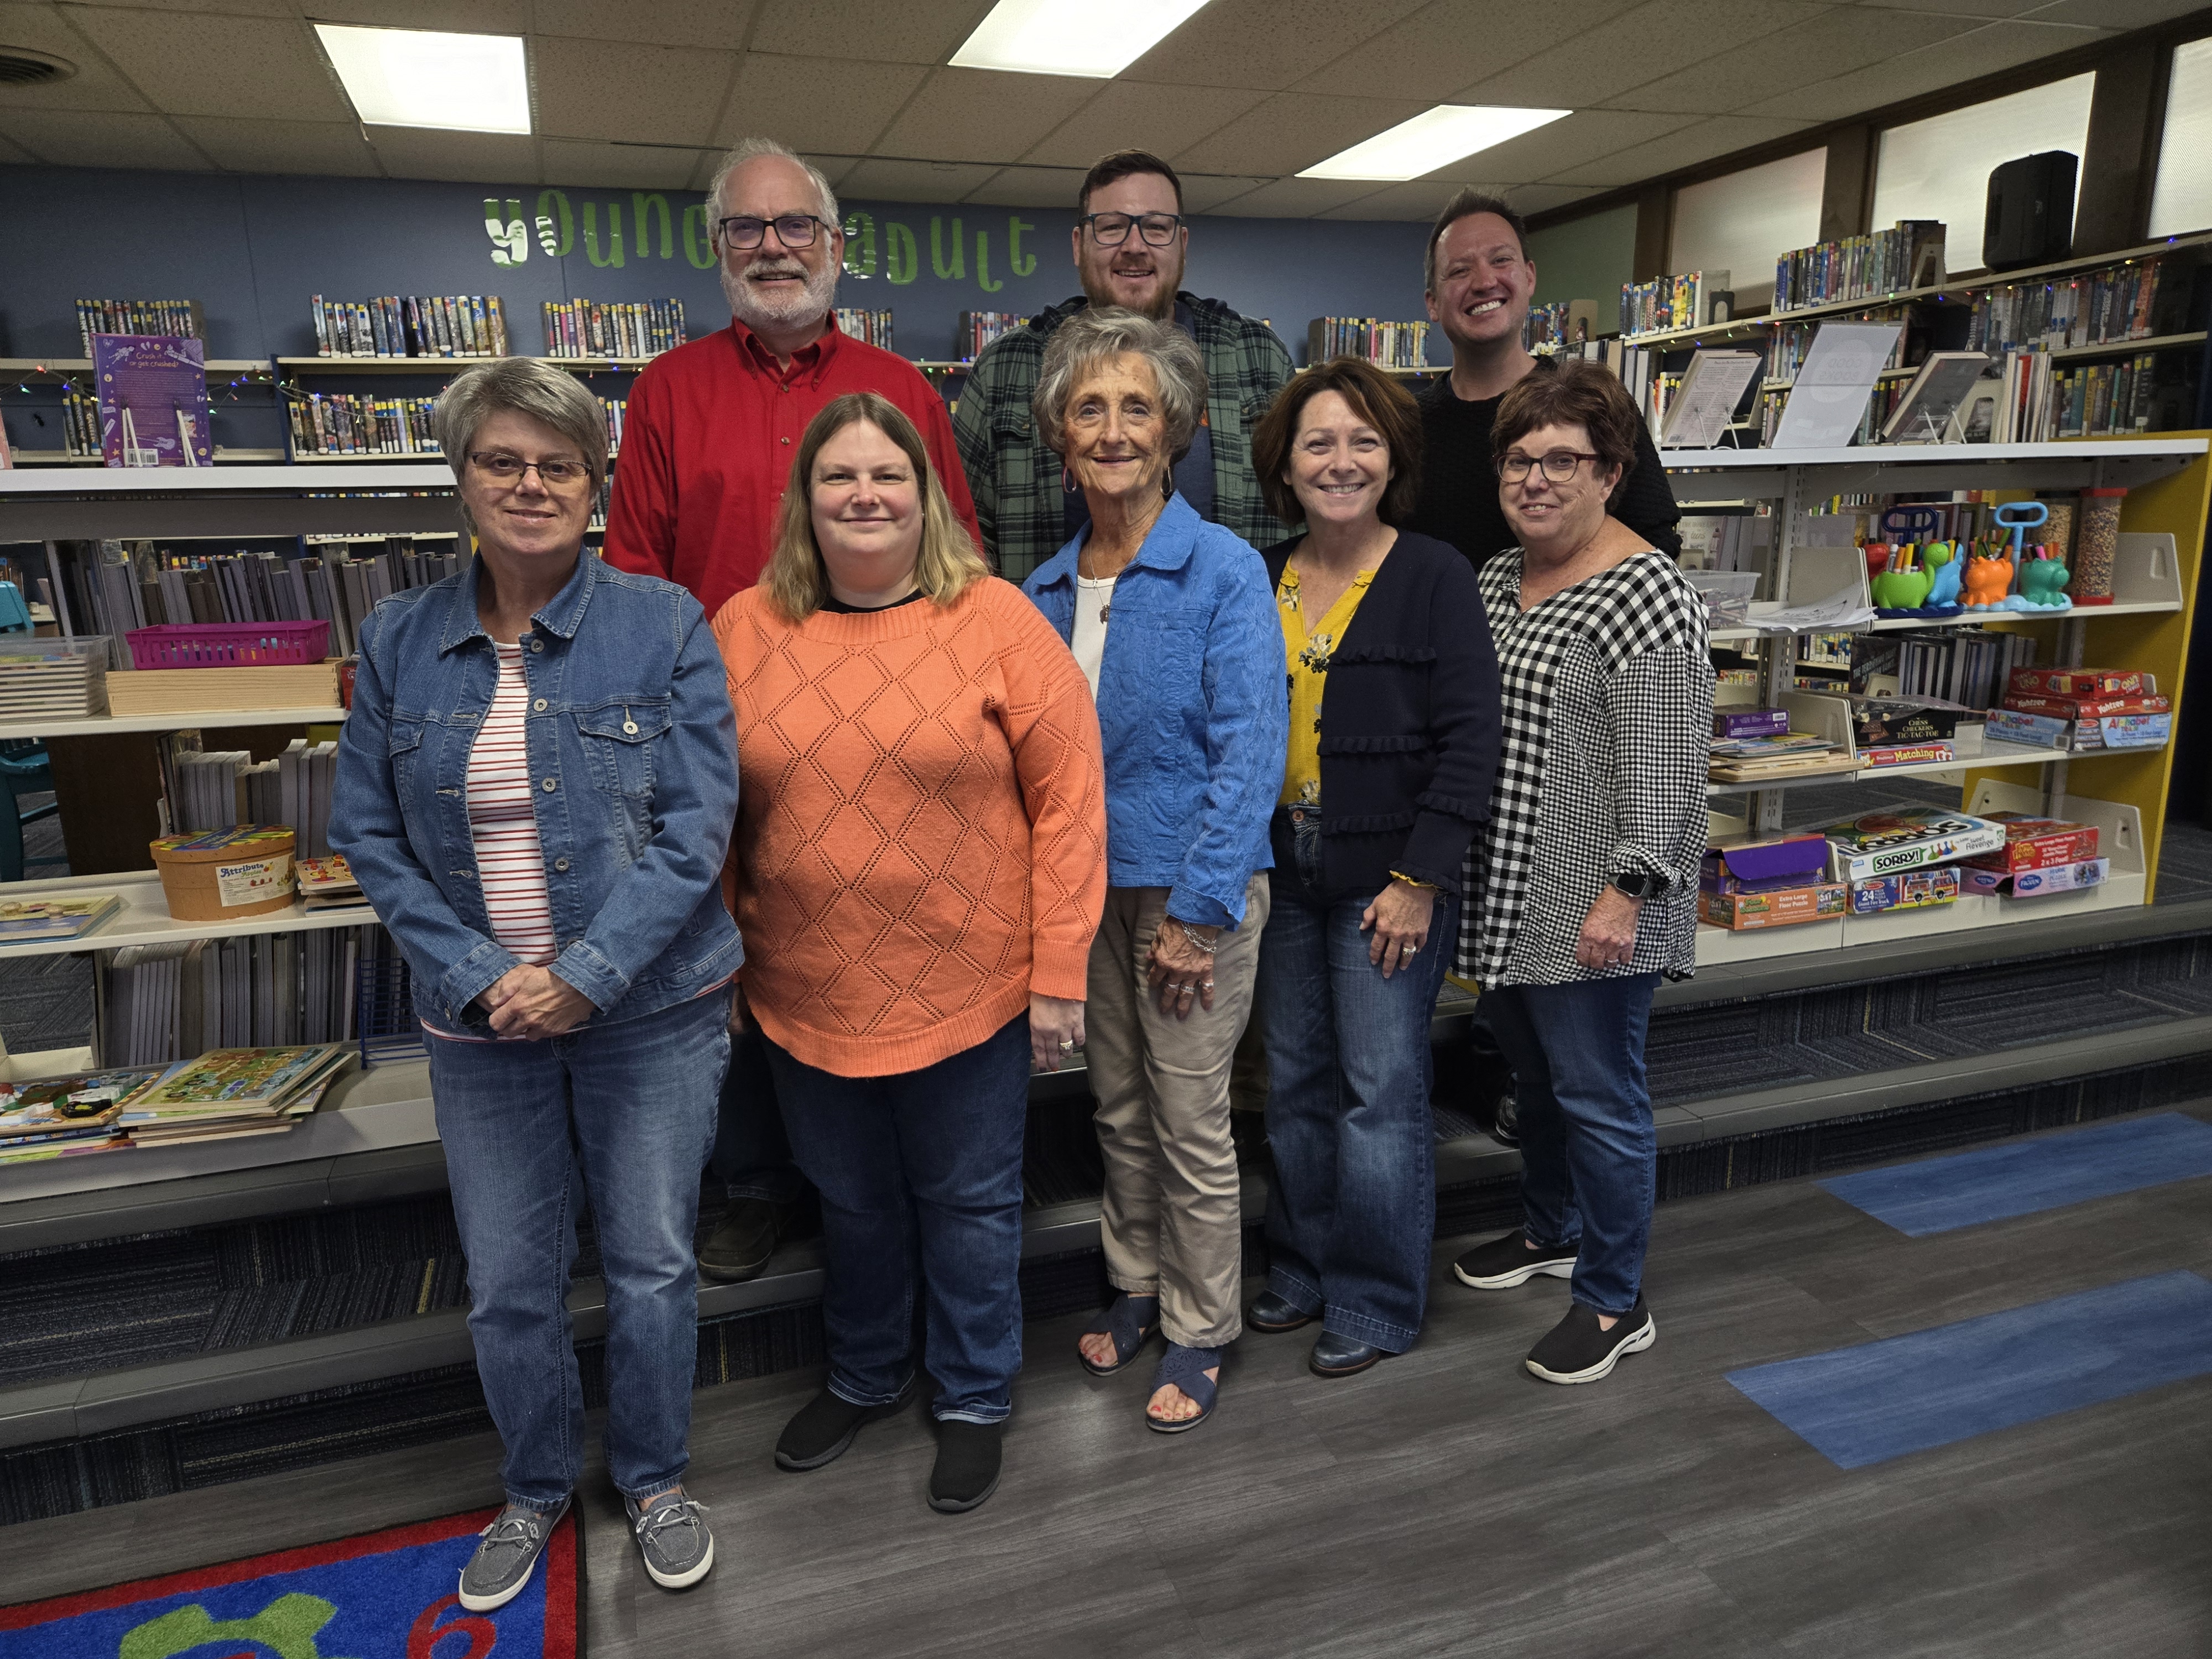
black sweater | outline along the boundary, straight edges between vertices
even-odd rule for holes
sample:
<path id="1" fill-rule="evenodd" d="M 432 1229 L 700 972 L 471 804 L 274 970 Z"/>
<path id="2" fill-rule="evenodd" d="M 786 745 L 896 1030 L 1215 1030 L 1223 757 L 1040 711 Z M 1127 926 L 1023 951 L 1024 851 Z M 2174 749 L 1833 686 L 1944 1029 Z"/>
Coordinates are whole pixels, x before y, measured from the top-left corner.
<path id="1" fill-rule="evenodd" d="M 1456 546 L 1476 568 L 1519 543 L 1499 504 L 1499 485 L 1492 459 L 1492 436 L 1500 398 L 1464 401 L 1453 393 L 1448 373 L 1438 376 L 1417 396 L 1425 429 L 1421 488 L 1411 527 Z M 1680 557 L 1679 512 L 1666 472 L 1647 429 L 1638 425 L 1636 465 L 1626 476 L 1607 510 L 1656 549 Z M 1551 361 L 1540 357 L 1538 373 Z"/>
<path id="2" fill-rule="evenodd" d="M 1319 744 L 1322 825 L 1322 887 L 1329 900 L 1378 892 L 1397 872 L 1457 894 L 1472 836 L 1487 818 L 1501 743 L 1499 677 L 1479 587 L 1471 566 L 1454 548 L 1426 536 L 1401 532 L 1370 584 L 1329 660 Z M 1271 585 L 1278 585 L 1299 537 L 1265 551 Z M 1296 869 L 1281 812 L 1275 817 L 1275 861 L 1279 872 Z"/>

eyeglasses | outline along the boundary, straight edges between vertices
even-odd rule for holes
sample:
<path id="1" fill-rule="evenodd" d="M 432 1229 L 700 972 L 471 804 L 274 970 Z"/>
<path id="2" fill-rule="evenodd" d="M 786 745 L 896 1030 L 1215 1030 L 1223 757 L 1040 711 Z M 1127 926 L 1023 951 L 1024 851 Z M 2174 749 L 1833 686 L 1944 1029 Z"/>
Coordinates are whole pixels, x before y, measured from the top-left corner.
<path id="1" fill-rule="evenodd" d="M 472 465 L 493 479 L 503 483 L 517 483 L 526 471 L 536 470 L 542 484 L 552 489 L 582 483 L 590 477 L 590 468 L 581 461 L 558 458 L 532 463 L 506 452 L 471 452 L 467 458 Z"/>
<path id="2" fill-rule="evenodd" d="M 1139 228 L 1144 242 L 1154 247 L 1170 246 L 1183 221 L 1180 215 L 1154 213 L 1135 216 L 1116 213 L 1085 215 L 1081 222 L 1088 226 L 1093 240 L 1101 246 L 1118 246 L 1126 241 L 1133 227 Z"/>
<path id="3" fill-rule="evenodd" d="M 1538 459 L 1515 452 L 1497 461 L 1497 471 L 1503 481 L 1510 483 L 1524 482 L 1533 467 L 1540 466 L 1545 479 L 1558 485 L 1572 480 L 1583 461 L 1597 462 L 1601 458 L 1594 453 L 1555 450 Z"/>
<path id="4" fill-rule="evenodd" d="M 788 214 L 769 219 L 748 216 L 726 217 L 717 222 L 717 230 L 726 246 L 738 251 L 750 251 L 761 246 L 767 229 L 772 224 L 781 245 L 789 249 L 811 246 L 817 240 L 817 227 L 829 229 L 828 222 L 811 215 Z"/>

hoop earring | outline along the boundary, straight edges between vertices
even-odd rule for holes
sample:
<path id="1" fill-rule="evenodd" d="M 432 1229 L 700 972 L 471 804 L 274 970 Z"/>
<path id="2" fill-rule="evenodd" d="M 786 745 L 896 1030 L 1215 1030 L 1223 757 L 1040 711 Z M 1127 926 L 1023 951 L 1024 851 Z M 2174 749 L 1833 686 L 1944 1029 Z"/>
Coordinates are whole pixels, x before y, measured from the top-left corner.
<path id="1" fill-rule="evenodd" d="M 1062 489 L 1065 495 L 1072 495 L 1080 493 L 1079 488 L 1073 480 L 1070 469 L 1064 465 L 1062 470 Z"/>
<path id="2" fill-rule="evenodd" d="M 1164 500 L 1171 499 L 1175 493 L 1175 484 L 1172 466 L 1163 475 Z"/>

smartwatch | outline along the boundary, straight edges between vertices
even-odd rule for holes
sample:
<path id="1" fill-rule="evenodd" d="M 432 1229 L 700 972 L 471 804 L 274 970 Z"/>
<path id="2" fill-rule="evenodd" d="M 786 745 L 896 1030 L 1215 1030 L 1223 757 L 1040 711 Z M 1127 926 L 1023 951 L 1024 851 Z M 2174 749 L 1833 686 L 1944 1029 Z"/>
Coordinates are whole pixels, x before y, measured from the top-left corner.
<path id="1" fill-rule="evenodd" d="M 1611 876 L 1610 884 L 1626 896 L 1638 901 L 1647 900 L 1663 885 L 1662 879 L 1651 872 L 1640 871 Z"/>

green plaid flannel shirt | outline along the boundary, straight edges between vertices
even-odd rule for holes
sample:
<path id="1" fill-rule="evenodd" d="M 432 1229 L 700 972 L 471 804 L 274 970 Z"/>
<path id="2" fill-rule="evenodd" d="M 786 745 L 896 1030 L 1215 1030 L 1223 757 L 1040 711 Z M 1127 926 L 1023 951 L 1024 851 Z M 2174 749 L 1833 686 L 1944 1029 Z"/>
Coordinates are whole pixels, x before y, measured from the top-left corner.
<path id="1" fill-rule="evenodd" d="M 958 393 L 953 426 L 988 553 L 1001 576 L 1018 583 L 1060 550 L 1066 541 L 1060 458 L 1036 440 L 1030 409 L 1047 340 L 1054 328 L 1089 302 L 1080 297 L 1044 312 L 986 347 Z M 1214 461 L 1216 520 L 1256 547 L 1264 548 L 1291 533 L 1268 510 L 1251 464 L 1249 432 L 1295 372 L 1288 349 L 1267 325 L 1242 316 L 1220 302 L 1185 294 L 1177 296 L 1188 308 L 1208 378 L 1207 416 Z"/>

